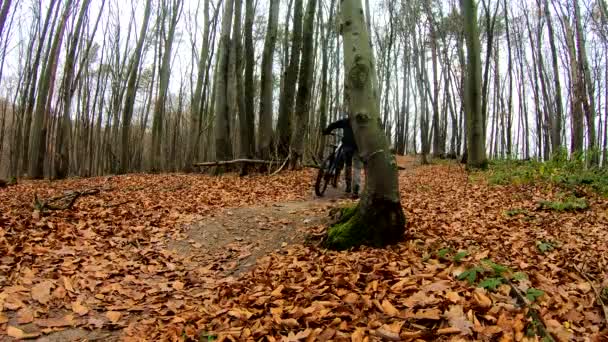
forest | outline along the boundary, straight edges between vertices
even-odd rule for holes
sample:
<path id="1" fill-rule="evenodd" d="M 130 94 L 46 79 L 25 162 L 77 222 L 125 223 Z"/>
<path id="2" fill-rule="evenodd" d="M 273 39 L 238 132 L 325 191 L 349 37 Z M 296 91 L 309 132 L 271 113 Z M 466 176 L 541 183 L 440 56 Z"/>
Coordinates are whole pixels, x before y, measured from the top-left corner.
<path id="1" fill-rule="evenodd" d="M 166 341 L 601 341 L 608 338 L 608 9 L 607 0 L 1 0 L 0 5 L 0 339 Z M 354 134 L 353 170 L 344 164 L 348 129 Z M 345 118 L 349 125 L 340 134 L 328 135 L 327 126 Z M 363 189 L 358 195 L 359 162 L 363 169 Z"/>
<path id="2" fill-rule="evenodd" d="M 1 16 L 0 151 L 3 177 L 59 178 L 147 171 L 189 171 L 196 162 L 247 158 L 312 161 L 323 152 L 322 126 L 344 115 L 342 45 L 335 2 L 271 1 L 235 1 L 232 7 L 213 1 L 136 1 L 126 5 L 118 1 L 11 1 L 3 1 Z M 606 160 L 608 99 L 606 57 L 607 38 L 605 1 L 485 1 L 478 6 L 480 40 L 483 126 L 488 157 L 547 160 L 557 153 L 584 154 L 590 165 Z M 457 1 L 377 1 L 369 3 L 368 29 L 376 60 L 382 122 L 392 148 L 399 154 L 419 154 L 423 156 L 463 156 L 465 148 L 464 74 L 467 55 L 461 10 Z"/>

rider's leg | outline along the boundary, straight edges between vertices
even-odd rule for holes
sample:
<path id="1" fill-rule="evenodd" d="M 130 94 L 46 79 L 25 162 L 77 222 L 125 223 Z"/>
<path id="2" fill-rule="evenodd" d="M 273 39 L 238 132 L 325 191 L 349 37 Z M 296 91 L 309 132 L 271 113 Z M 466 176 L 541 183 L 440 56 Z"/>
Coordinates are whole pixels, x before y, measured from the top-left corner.
<path id="1" fill-rule="evenodd" d="M 354 152 L 345 150 L 344 158 L 345 166 L 345 176 L 346 188 L 346 192 L 349 193 L 351 192 L 352 174 L 353 153 Z"/>
<path id="2" fill-rule="evenodd" d="M 355 153 L 353 157 L 353 195 L 357 196 L 359 194 L 361 183 L 361 178 L 362 162 L 358 154 L 359 153 Z"/>

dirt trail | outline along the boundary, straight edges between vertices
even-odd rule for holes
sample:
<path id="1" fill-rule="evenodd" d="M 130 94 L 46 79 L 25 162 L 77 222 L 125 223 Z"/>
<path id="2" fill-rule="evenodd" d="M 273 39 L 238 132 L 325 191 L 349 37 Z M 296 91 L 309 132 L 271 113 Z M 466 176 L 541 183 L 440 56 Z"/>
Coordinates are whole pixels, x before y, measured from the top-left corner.
<path id="1" fill-rule="evenodd" d="M 330 209 L 340 204 L 352 203 L 353 199 L 342 191 L 344 185 L 342 180 L 338 188 L 329 187 L 324 197 L 318 198 L 312 193 L 306 201 L 278 203 L 268 205 L 225 209 L 188 227 L 181 239 L 169 243 L 169 248 L 181 255 L 189 257 L 194 263 L 211 265 L 215 269 L 223 271 L 227 275 L 238 275 L 251 269 L 258 258 L 292 244 L 304 243 L 306 235 L 322 232 L 330 220 L 329 215 Z M 398 165 L 404 168 L 403 172 L 413 169 L 418 163 L 417 158 L 411 157 L 397 157 Z"/>

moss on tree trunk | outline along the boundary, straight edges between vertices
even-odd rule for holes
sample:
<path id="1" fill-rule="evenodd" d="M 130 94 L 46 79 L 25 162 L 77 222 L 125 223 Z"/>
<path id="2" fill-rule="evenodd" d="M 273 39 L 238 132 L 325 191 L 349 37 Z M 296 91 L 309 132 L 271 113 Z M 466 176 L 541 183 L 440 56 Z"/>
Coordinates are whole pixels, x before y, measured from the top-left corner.
<path id="1" fill-rule="evenodd" d="M 406 221 L 402 209 L 398 203 L 380 198 L 378 198 L 367 207 L 363 207 L 361 203 L 350 207 L 343 208 L 341 218 L 337 223 L 330 227 L 325 243 L 325 247 L 338 250 L 343 250 L 362 245 L 366 245 L 376 247 L 383 247 L 397 242 L 402 240 Z"/>

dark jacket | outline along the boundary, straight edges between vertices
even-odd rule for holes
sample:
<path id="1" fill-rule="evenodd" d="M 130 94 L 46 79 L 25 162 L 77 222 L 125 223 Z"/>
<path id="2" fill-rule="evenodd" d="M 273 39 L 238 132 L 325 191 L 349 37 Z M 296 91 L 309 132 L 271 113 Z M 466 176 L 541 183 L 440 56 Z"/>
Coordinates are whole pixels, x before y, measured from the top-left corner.
<path id="1" fill-rule="evenodd" d="M 357 149 L 357 146 L 353 131 L 348 118 L 343 118 L 345 119 L 338 120 L 330 124 L 323 132 L 324 136 L 330 134 L 333 130 L 341 128 L 343 129 L 343 135 L 342 142 L 345 148 L 351 148 L 355 150 Z"/>

